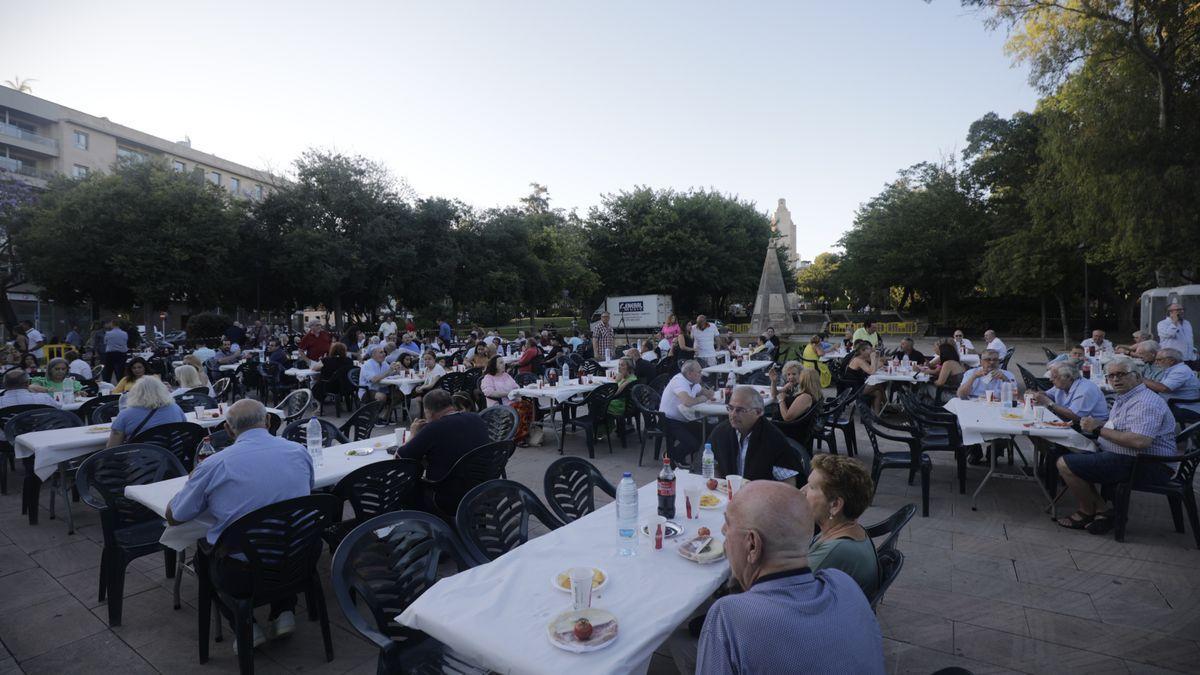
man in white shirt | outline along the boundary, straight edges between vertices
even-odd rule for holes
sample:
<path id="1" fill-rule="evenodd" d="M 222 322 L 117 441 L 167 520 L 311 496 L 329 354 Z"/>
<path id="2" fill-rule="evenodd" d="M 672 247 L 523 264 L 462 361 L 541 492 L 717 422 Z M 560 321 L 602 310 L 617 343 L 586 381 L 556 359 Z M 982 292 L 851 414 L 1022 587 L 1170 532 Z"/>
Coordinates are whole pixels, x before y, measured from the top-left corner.
<path id="1" fill-rule="evenodd" d="M 379 328 L 379 333 L 382 340 L 385 341 L 391 336 L 397 332 L 397 325 L 392 316 L 389 314 L 385 316 Z"/>
<path id="2" fill-rule="evenodd" d="M 40 363 L 44 363 L 45 357 L 43 347 L 45 340 L 44 335 L 34 327 L 30 321 L 24 321 L 20 323 L 26 328 L 25 332 L 28 344 L 27 349 L 36 356 Z"/>
<path id="3" fill-rule="evenodd" d="M 1114 348 L 1111 342 L 1107 340 L 1105 331 L 1098 329 L 1092 331 L 1092 337 L 1084 340 L 1080 344 L 1090 356 L 1092 353 L 1093 348 L 1096 355 L 1103 353 L 1112 353 Z"/>
<path id="4" fill-rule="evenodd" d="M 1157 330 L 1159 337 L 1160 348 L 1177 349 L 1180 353 L 1184 362 L 1190 363 L 1196 360 L 1193 329 L 1189 321 L 1184 318 L 1184 307 L 1178 303 L 1172 303 L 1167 307 L 1168 317 L 1157 323 Z M 30 341 L 31 347 L 33 341 L 31 337 Z"/>
<path id="5" fill-rule="evenodd" d="M 76 350 L 72 349 L 65 352 L 64 357 L 68 362 L 69 366 L 69 373 L 85 380 L 91 380 L 93 377 L 93 373 L 89 364 L 80 357 L 79 353 Z"/>
<path id="6" fill-rule="evenodd" d="M 956 348 L 960 357 L 966 354 L 973 353 L 974 349 L 973 343 L 969 339 L 965 338 L 963 331 L 960 329 L 956 329 L 954 333 L 953 337 Z"/>
<path id="7" fill-rule="evenodd" d="M 658 355 L 654 350 L 654 343 L 648 339 L 641 342 L 640 349 L 640 359 L 652 362 L 658 360 Z"/>
<path id="8" fill-rule="evenodd" d="M 713 392 L 701 384 L 702 368 L 697 360 L 688 360 L 681 365 L 680 372 L 671 379 L 661 396 L 659 411 L 663 416 L 663 423 L 668 439 L 666 454 L 673 459 L 676 464 L 685 468 L 690 468 L 690 456 L 700 450 L 699 444 L 702 431 L 702 423 L 683 410 L 712 399 Z"/>
<path id="9" fill-rule="evenodd" d="M 704 366 L 714 365 L 716 361 L 716 340 L 718 332 L 716 326 L 708 323 L 705 315 L 698 315 L 695 324 L 692 329 L 696 359 Z"/>
<path id="10" fill-rule="evenodd" d="M 986 342 L 986 349 L 993 350 L 997 352 L 1002 358 L 1007 354 L 1008 348 L 997 336 L 994 330 L 988 329 L 984 334 L 984 339 Z"/>

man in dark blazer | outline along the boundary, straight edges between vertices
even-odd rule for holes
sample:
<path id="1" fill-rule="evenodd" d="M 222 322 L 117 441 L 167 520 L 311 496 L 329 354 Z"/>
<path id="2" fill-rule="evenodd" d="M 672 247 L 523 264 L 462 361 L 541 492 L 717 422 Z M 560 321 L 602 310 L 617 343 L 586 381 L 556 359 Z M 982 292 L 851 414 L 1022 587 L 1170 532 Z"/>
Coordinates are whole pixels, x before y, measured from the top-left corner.
<path id="1" fill-rule="evenodd" d="M 731 474 L 740 475 L 747 480 L 788 480 L 804 470 L 799 454 L 791 447 L 786 436 L 764 416 L 764 402 L 758 391 L 750 386 L 735 386 L 728 405 L 728 420 L 718 425 L 709 436 L 716 462 L 716 473 L 722 477 Z"/>

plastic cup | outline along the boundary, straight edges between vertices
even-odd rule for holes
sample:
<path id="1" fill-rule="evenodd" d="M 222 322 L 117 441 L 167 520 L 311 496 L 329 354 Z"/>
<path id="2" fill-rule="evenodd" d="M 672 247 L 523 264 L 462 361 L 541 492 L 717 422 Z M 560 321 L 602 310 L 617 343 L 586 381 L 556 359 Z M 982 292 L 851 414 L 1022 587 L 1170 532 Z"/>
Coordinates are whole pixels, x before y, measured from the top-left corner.
<path id="1" fill-rule="evenodd" d="M 740 489 L 744 481 L 743 477 L 739 475 L 726 475 L 729 497 L 732 500 L 734 496 Z"/>
<path id="2" fill-rule="evenodd" d="M 697 483 L 690 484 L 684 488 L 684 494 L 688 504 L 685 504 L 685 513 L 690 513 L 690 519 L 699 519 L 700 515 L 699 501 L 701 494 L 701 485 Z M 690 504 L 690 509 L 686 507 Z"/>
<path id="3" fill-rule="evenodd" d="M 589 608 L 591 604 L 593 576 L 593 569 L 589 567 L 572 567 L 568 572 L 571 588 L 573 605 L 573 609 L 577 611 Z"/>
<path id="4" fill-rule="evenodd" d="M 194 411 L 197 420 L 203 419 L 206 412 L 206 408 L 202 405 L 198 405 L 194 407 Z"/>
<path id="5" fill-rule="evenodd" d="M 397 447 L 403 446 L 406 440 L 407 428 L 401 427 L 396 429 L 394 433 L 394 442 Z"/>

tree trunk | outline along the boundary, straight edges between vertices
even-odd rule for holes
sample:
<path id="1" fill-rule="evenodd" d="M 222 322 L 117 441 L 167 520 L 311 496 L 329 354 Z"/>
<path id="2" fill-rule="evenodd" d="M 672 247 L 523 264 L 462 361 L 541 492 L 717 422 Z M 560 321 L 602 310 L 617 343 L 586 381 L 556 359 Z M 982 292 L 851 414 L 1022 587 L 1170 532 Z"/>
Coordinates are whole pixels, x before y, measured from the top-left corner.
<path id="1" fill-rule="evenodd" d="M 17 318 L 15 314 L 15 310 L 8 296 L 8 289 L 10 285 L 7 279 L 0 286 L 2 290 L 2 297 L 0 297 L 0 319 L 2 319 L 4 325 L 10 335 L 15 335 L 17 324 Z"/>
<path id="2" fill-rule="evenodd" d="M 1061 326 L 1063 345 L 1063 349 L 1068 349 L 1070 345 L 1069 331 L 1066 307 L 1065 298 L 1061 293 L 1056 293 L 1055 296 L 1059 307 Z"/>
<path id="3" fill-rule="evenodd" d="M 1047 336 L 1047 314 L 1046 299 L 1044 295 L 1039 296 L 1040 304 L 1040 338 L 1045 340 Z"/>
<path id="4" fill-rule="evenodd" d="M 1169 125 L 1171 120 L 1170 108 L 1172 107 L 1171 74 L 1164 68 L 1156 68 L 1156 76 L 1158 88 L 1158 106 L 1159 110 L 1158 119 L 1158 128 L 1160 132 L 1165 132 L 1169 129 Z"/>

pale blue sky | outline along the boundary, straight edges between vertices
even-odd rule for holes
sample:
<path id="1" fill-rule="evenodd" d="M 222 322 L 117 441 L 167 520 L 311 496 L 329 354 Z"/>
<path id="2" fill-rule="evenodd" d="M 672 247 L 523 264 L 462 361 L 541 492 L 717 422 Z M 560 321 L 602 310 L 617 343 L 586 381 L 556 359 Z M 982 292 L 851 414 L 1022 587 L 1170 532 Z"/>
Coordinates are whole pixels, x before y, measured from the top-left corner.
<path id="1" fill-rule="evenodd" d="M 1004 35 L 984 30 L 981 17 L 960 8 L 958 0 L 859 0 L 754 2 L 614 1 L 367 2 L 359 0 L 213 2 L 44 0 L 6 4 L 0 24 L 0 78 L 34 77 L 34 94 L 174 141 L 190 135 L 195 147 L 254 167 L 284 169 L 305 147 L 316 146 L 363 154 L 382 162 L 420 194 L 454 197 L 481 208 L 516 203 L 533 180 L 549 186 L 553 205 L 585 211 L 605 193 L 642 185 L 664 188 L 711 187 L 749 199 L 767 212 L 784 196 L 798 225 L 799 253 L 807 259 L 830 248 L 851 224 L 856 206 L 873 196 L 904 166 L 960 152 L 969 123 L 991 110 L 1003 115 L 1034 106 L 1036 94 L 1002 50 Z"/>

